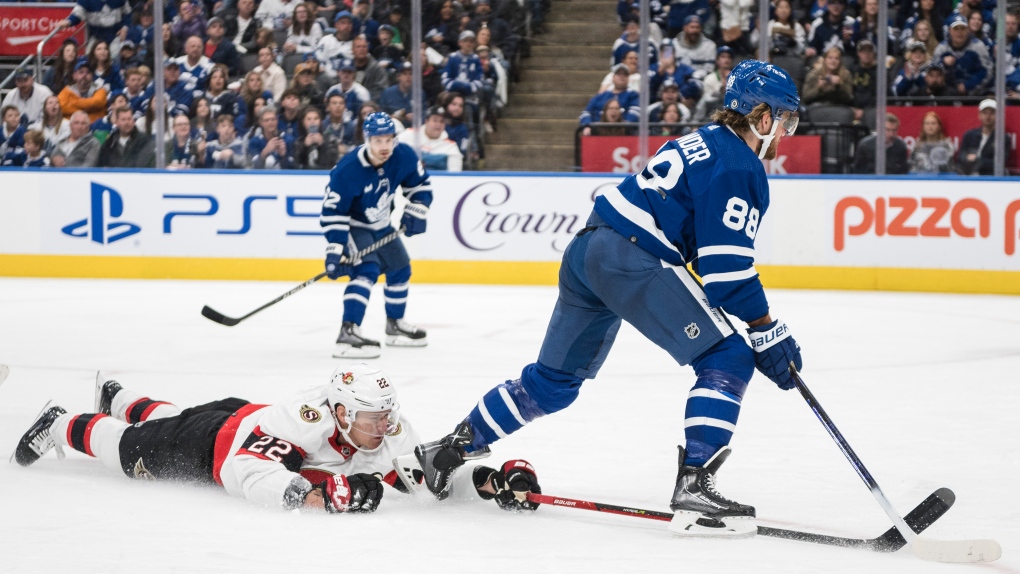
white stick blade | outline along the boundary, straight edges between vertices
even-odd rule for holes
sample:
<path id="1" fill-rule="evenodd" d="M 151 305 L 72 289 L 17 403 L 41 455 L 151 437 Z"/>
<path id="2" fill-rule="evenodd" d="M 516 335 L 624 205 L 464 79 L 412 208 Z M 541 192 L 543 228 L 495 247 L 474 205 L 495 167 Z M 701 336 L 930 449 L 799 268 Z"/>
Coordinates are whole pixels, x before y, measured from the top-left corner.
<path id="1" fill-rule="evenodd" d="M 916 537 L 912 544 L 915 555 L 924 560 L 937 562 L 956 563 L 990 562 L 1001 558 L 1001 547 L 996 541 L 991 539 L 946 541 L 926 539 L 921 537 Z"/>
<path id="2" fill-rule="evenodd" d="M 0 383 L 1 385 L 8 376 L 10 371 L 8 366 L 4 364 L 0 364 Z"/>

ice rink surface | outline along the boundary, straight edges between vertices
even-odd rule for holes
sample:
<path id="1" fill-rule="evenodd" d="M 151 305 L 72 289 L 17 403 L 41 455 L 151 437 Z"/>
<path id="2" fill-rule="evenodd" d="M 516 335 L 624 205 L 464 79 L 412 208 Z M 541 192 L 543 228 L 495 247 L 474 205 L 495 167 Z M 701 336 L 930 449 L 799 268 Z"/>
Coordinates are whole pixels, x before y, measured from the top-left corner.
<path id="1" fill-rule="evenodd" d="M 956 505 L 927 532 L 931 538 L 996 538 L 1004 549 L 996 563 L 966 566 L 923 563 L 906 550 L 890 555 L 759 537 L 742 540 L 674 539 L 664 523 L 546 506 L 529 515 L 510 515 L 483 501 L 442 503 L 388 491 L 375 515 L 310 515 L 263 509 L 229 497 L 220 489 L 127 480 L 78 452 L 59 462 L 52 452 L 28 469 L 0 463 L 0 572 L 49 573 L 334 571 L 339 572 L 710 572 L 855 573 L 1020 572 L 1020 505 L 1015 489 L 1020 471 L 1020 297 L 772 290 L 772 314 L 785 319 L 803 349 L 805 380 L 902 514 L 941 485 L 956 491 Z M 310 385 L 324 384 L 339 361 L 329 357 L 341 317 L 342 284 L 318 284 L 231 329 L 212 323 L 198 314 L 204 304 L 238 317 L 292 287 L 290 283 L 0 279 L 0 362 L 11 366 L 11 375 L 0 388 L 0 451 L 7 458 L 45 401 L 53 399 L 73 413 L 92 410 L 94 372 L 103 369 L 130 388 L 184 407 L 234 395 L 256 402 L 274 402 Z M 574 405 L 495 444 L 490 465 L 521 456 L 535 464 L 545 493 L 667 511 L 676 471 L 676 446 L 682 439 L 684 402 L 695 376 L 626 325 L 597 380 L 587 382 Z M 536 356 L 555 297 L 555 288 L 412 285 L 407 319 L 430 330 L 427 349 L 385 349 L 379 363 L 398 387 L 403 411 L 427 441 L 447 433 L 492 385 L 513 377 Z M 888 519 L 796 391 L 783 392 L 757 374 L 744 400 L 732 455 L 717 478 L 721 493 L 757 507 L 760 524 L 857 537 L 876 537 L 890 526 Z M 363 329 L 382 339 L 384 315 L 377 286 Z"/>

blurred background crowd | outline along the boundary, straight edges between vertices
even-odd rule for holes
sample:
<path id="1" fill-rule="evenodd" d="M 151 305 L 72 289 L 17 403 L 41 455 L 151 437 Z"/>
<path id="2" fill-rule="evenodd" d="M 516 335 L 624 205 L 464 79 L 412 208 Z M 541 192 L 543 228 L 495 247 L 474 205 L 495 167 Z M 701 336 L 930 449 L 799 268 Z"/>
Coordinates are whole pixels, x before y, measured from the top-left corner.
<path id="1" fill-rule="evenodd" d="M 994 171 L 995 78 L 1003 75 L 1009 99 L 1020 91 L 1020 12 L 1011 5 L 1003 23 L 995 20 L 996 0 L 888 0 L 887 33 L 879 32 L 879 0 L 772 0 L 768 6 L 769 22 L 758 22 L 758 0 L 649 0 L 647 107 L 642 108 L 640 3 L 629 0 L 427 0 L 422 3 L 422 44 L 411 46 L 410 0 L 178 0 L 165 3 L 162 30 L 155 30 L 152 0 L 76 0 L 59 28 L 85 27 L 87 40 L 68 39 L 37 68 L 23 63 L 0 74 L 4 80 L 0 156 L 3 165 L 39 167 L 152 167 L 160 145 L 171 168 L 329 169 L 344 153 L 363 142 L 360 124 L 367 114 L 381 109 L 398 120 L 401 141 L 416 142 L 431 169 L 579 169 L 581 146 L 602 136 L 634 136 L 643 115 L 651 125 L 651 135 L 676 137 L 708 122 L 721 103 L 729 70 L 745 58 L 767 59 L 790 74 L 801 90 L 801 133 L 821 136 L 821 173 L 874 172 L 879 76 L 885 75 L 890 112 L 884 119 L 887 173 L 953 173 L 991 175 Z M 413 118 L 412 49 L 421 56 L 421 118 Z M 923 115 L 905 131 L 895 106 L 924 107 Z M 165 142 L 155 142 L 155 108 L 166 109 Z M 998 25 L 1005 26 L 1005 59 L 995 60 Z M 1006 168 L 1014 169 L 1015 133 L 1006 138 Z M 163 68 L 164 93 L 155 94 L 154 70 Z M 153 43 L 159 41 L 165 54 L 162 66 L 155 66 Z M 879 45 L 885 48 L 886 61 L 878 62 Z"/>

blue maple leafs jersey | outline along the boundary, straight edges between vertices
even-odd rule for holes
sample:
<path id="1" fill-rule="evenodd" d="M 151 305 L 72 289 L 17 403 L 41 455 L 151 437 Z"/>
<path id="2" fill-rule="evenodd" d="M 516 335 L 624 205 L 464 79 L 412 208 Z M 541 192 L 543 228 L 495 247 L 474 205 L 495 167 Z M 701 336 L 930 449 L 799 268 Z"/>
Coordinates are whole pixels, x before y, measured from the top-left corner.
<path id="1" fill-rule="evenodd" d="M 428 174 L 412 147 L 402 143 L 397 143 L 390 158 L 380 167 L 373 167 L 367 157 L 368 149 L 367 145 L 360 146 L 345 155 L 331 171 L 329 184 L 326 188 L 320 222 L 324 235 L 330 244 L 346 245 L 350 227 L 364 228 L 376 232 L 391 230 L 391 217 L 396 189 L 400 185 L 405 196 L 411 202 L 429 206 L 432 201 L 432 192 Z"/>
<path id="2" fill-rule="evenodd" d="M 728 127 L 711 124 L 692 133 L 664 144 L 642 172 L 629 176 L 618 186 L 597 197 L 594 210 L 613 228 L 647 251 L 673 266 L 691 263 L 700 276 L 711 306 L 721 308 L 748 323 L 767 314 L 768 304 L 754 264 L 754 239 L 769 202 L 768 182 L 761 162 L 747 144 Z"/>

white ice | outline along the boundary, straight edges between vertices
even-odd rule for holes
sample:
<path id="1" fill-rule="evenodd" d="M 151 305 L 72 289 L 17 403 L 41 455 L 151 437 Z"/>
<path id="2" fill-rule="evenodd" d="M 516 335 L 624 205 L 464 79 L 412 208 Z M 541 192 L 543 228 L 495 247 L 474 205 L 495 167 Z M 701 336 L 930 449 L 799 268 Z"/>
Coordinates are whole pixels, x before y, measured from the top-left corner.
<path id="1" fill-rule="evenodd" d="M 349 572 L 784 572 L 963 572 L 963 567 L 922 562 L 906 550 L 889 555 L 759 537 L 745 540 L 676 539 L 661 522 L 546 506 L 531 515 L 508 515 L 489 502 L 441 504 L 387 490 L 380 511 L 366 516 L 297 514 L 259 508 L 212 488 L 130 481 L 73 451 L 61 462 L 51 453 L 29 468 L 0 463 L 0 572 L 281 572 L 287 570 Z M 803 349 L 805 379 L 901 514 L 942 485 L 955 490 L 957 504 L 927 532 L 933 539 L 996 538 L 1004 548 L 1000 562 L 968 567 L 975 572 L 1020 572 L 1020 506 L 1015 486 L 1020 466 L 1020 336 L 1020 297 L 775 290 L 770 293 L 773 313 L 786 320 Z M 0 362 L 12 367 L 0 390 L 0 451 L 7 457 L 44 403 L 51 398 L 72 412 L 92 410 L 94 373 L 101 368 L 131 388 L 185 406 L 231 396 L 268 403 L 325 380 L 339 362 L 329 357 L 341 314 L 342 284 L 318 284 L 231 329 L 212 323 L 198 314 L 203 303 L 236 317 L 292 287 L 290 283 L 0 279 Z M 535 464 L 545 493 L 665 511 L 672 491 L 685 397 L 695 377 L 626 325 L 597 380 L 588 381 L 572 408 L 537 421 L 494 446 L 493 463 L 522 456 Z M 399 386 L 403 414 L 412 418 L 424 439 L 438 438 L 465 416 L 484 392 L 535 359 L 555 297 L 555 288 L 412 285 L 408 319 L 430 330 L 427 349 L 386 349 L 378 362 Z M 878 536 L 891 524 L 797 392 L 783 392 L 757 374 L 746 396 L 731 456 L 718 477 L 721 493 L 757 507 L 761 524 L 858 537 Z M 364 325 L 369 335 L 383 336 L 382 298 L 378 286 Z"/>

